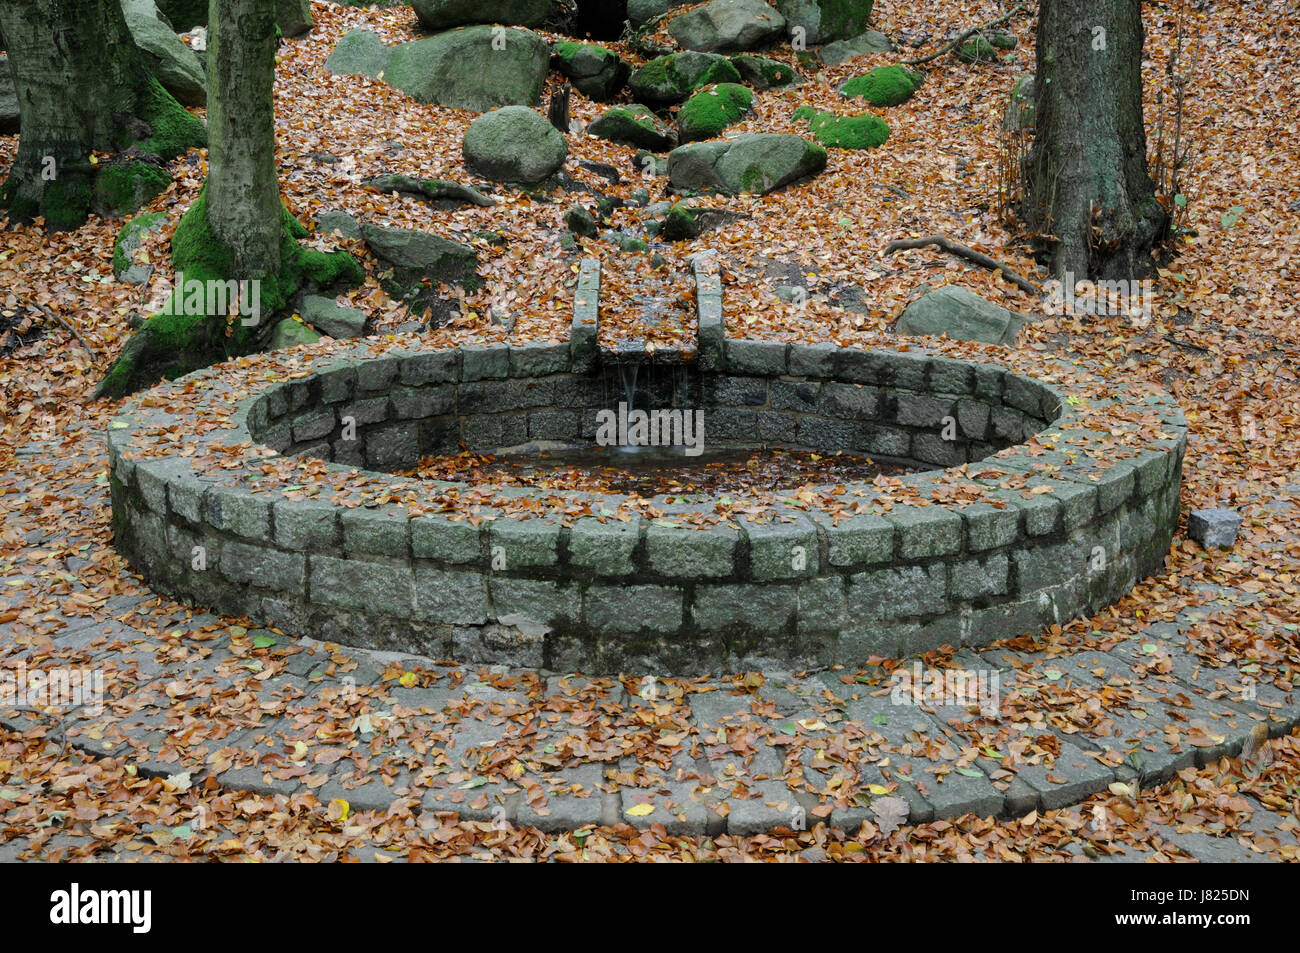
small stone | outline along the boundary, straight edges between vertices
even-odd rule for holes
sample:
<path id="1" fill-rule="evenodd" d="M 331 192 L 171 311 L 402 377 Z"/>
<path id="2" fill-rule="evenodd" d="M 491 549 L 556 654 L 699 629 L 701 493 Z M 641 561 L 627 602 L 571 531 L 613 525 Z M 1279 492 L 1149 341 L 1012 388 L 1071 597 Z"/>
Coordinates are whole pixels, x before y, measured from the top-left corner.
<path id="1" fill-rule="evenodd" d="M 1188 526 L 1188 535 L 1205 549 L 1216 548 L 1231 548 L 1235 543 L 1242 520 L 1240 514 L 1228 509 L 1216 508 L 1191 511 Z"/>

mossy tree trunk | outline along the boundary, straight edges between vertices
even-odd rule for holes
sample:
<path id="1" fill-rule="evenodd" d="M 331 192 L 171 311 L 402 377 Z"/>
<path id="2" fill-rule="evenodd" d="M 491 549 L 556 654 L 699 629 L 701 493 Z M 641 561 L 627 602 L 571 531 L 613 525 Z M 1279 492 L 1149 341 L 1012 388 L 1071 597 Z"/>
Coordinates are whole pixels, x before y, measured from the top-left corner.
<path id="1" fill-rule="evenodd" d="M 281 272 L 281 204 L 274 157 L 273 85 L 276 39 L 276 0 L 211 0 L 209 58 L 211 73 L 208 108 L 210 138 L 207 207 L 212 236 L 227 250 L 235 279 L 267 279 Z"/>
<path id="2" fill-rule="evenodd" d="M 5 37 L 22 119 L 18 155 L 0 191 L 0 206 L 17 222 L 44 216 L 47 227 L 60 231 L 80 226 L 91 209 L 96 167 L 89 162 L 92 151 L 114 153 L 135 145 L 139 151 L 169 158 L 204 141 L 202 122 L 185 111 L 156 81 L 131 38 L 119 3 L 100 0 L 5 0 L 0 5 L 0 30 Z"/>
<path id="3" fill-rule="evenodd" d="M 308 232 L 281 203 L 275 163 L 274 78 L 276 35 L 276 0 L 211 0 L 208 67 L 209 174 L 203 190 L 182 217 L 172 237 L 172 265 L 185 282 L 177 287 L 166 310 L 149 318 L 128 342 L 97 390 L 97 396 L 116 397 L 254 349 L 267 338 L 265 331 L 299 288 L 334 288 L 358 284 L 365 278 L 360 266 L 347 252 L 323 253 L 297 244 Z M 192 305 L 191 290 L 195 285 L 237 287 L 244 300 L 238 303 L 233 294 L 200 296 L 201 305 Z"/>
<path id="4" fill-rule="evenodd" d="M 1142 98 L 1141 61 L 1144 35 L 1140 0 L 1041 0 L 1037 27 L 1035 137 L 1029 158 L 1025 219 L 1037 232 L 1049 236 L 1050 271 L 1061 281 L 1136 279 L 1153 273 L 1152 247 L 1167 233 L 1168 215 L 1157 199 L 1148 170 Z"/>

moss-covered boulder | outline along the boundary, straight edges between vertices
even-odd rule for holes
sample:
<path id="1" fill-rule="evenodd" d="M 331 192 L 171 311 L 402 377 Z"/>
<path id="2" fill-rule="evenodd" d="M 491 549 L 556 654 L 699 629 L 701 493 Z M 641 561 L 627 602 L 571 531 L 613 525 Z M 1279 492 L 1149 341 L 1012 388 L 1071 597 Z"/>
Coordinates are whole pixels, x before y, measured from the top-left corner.
<path id="1" fill-rule="evenodd" d="M 101 168 L 95 178 L 94 195 L 91 209 L 103 218 L 116 218 L 131 214 L 149 202 L 168 187 L 173 180 L 166 169 L 146 162 L 133 160 L 119 160 Z"/>
<path id="2" fill-rule="evenodd" d="M 681 107 L 677 116 L 677 121 L 680 143 L 715 138 L 726 128 L 741 120 L 753 107 L 754 97 L 752 91 L 741 85 L 729 83 L 721 83 L 696 92 Z"/>
<path id="3" fill-rule="evenodd" d="M 197 106 L 206 104 L 206 76 L 198 57 L 179 36 L 152 0 L 121 0 L 124 17 L 135 44 L 144 51 L 159 83 L 182 104 Z"/>
<path id="4" fill-rule="evenodd" d="M 864 99 L 869 105 L 879 108 L 899 105 L 910 99 L 920 87 L 923 78 L 920 73 L 911 71 L 900 65 L 879 66 L 863 74 L 851 78 L 840 86 L 840 92 L 844 97 Z"/>
<path id="5" fill-rule="evenodd" d="M 631 74 L 629 82 L 633 96 L 636 100 L 653 106 L 675 104 L 683 101 L 694 91 L 710 84 L 722 82 L 741 83 L 741 75 L 727 58 L 717 54 L 692 51 L 683 51 L 651 60 Z"/>
<path id="6" fill-rule="evenodd" d="M 796 82 L 799 78 L 798 73 L 789 65 L 767 57 L 747 53 L 730 57 L 730 61 L 740 74 L 744 82 L 756 89 L 763 90 L 782 87 Z"/>
<path id="7" fill-rule="evenodd" d="M 550 55 L 549 45 L 538 35 L 528 30 L 513 28 L 501 30 L 491 26 L 472 26 L 400 45 L 394 49 L 385 80 L 420 102 L 480 112 L 508 105 L 532 106 L 538 102 L 545 82 Z"/>
<path id="8" fill-rule="evenodd" d="M 831 148 L 859 150 L 876 148 L 887 140 L 889 133 L 888 125 L 878 117 L 868 114 L 853 116 L 841 116 L 804 105 L 795 111 L 793 118 L 809 122 L 811 135 L 822 145 Z"/>
<path id="9" fill-rule="evenodd" d="M 617 94 L 627 82 L 631 69 L 616 53 L 602 46 L 572 41 L 561 41 L 555 44 L 551 61 L 552 66 L 560 71 L 581 94 L 595 100 L 608 100 Z"/>
<path id="10" fill-rule="evenodd" d="M 976 35 L 965 41 L 954 51 L 954 55 L 963 63 L 972 64 L 988 64 L 998 62 L 998 50 L 987 38 L 981 35 Z"/>
<path id="11" fill-rule="evenodd" d="M 368 29 L 354 29 L 343 36 L 325 63 L 326 70 L 334 74 L 359 75 L 375 78 L 387 70 L 393 56 L 394 48 L 387 45 L 379 35 Z"/>
<path id="12" fill-rule="evenodd" d="M 812 44 L 829 42 L 859 35 L 866 30 L 873 7 L 873 0 L 775 0 L 775 4 L 787 20 L 790 28 L 801 27 L 805 30 L 807 42 Z"/>
<path id="13" fill-rule="evenodd" d="M 761 0 L 712 0 L 704 5 L 673 17 L 668 26 L 668 31 L 682 48 L 687 50 L 735 52 L 761 48 L 771 43 L 785 32 L 786 20 L 781 13 Z"/>
<path id="14" fill-rule="evenodd" d="M 146 262 L 136 262 L 135 257 L 149 234 L 162 228 L 166 220 L 166 214 L 159 212 L 132 217 L 122 228 L 115 242 L 112 263 L 113 272 L 117 279 L 126 283 L 141 285 L 147 282 L 153 271 L 153 265 Z"/>
<path id="15" fill-rule="evenodd" d="M 536 111 L 523 106 L 509 106 L 486 113 L 472 122 L 464 135 L 462 149 L 466 165 L 472 171 L 490 180 L 530 185 L 538 184 L 554 174 L 562 166 L 568 151 L 566 138 Z"/>
<path id="16" fill-rule="evenodd" d="M 552 0 L 412 0 L 411 4 L 421 25 L 431 31 L 440 31 L 460 26 L 475 24 L 498 24 L 528 26 L 539 26 L 553 8 Z"/>
<path id="17" fill-rule="evenodd" d="M 658 152 L 670 149 L 676 144 L 676 138 L 671 128 L 662 121 L 648 108 L 639 104 L 610 107 L 587 127 L 588 134 L 635 148 Z"/>
<path id="18" fill-rule="evenodd" d="M 304 295 L 298 306 L 300 316 L 318 332 L 336 339 L 344 339 L 363 336 L 367 320 L 367 314 L 360 309 L 340 304 L 333 298 L 317 295 Z"/>
<path id="19" fill-rule="evenodd" d="M 321 339 L 322 335 L 302 321 L 287 317 L 277 322 L 273 329 L 269 346 L 269 350 L 277 350 L 315 343 Z"/>
<path id="20" fill-rule="evenodd" d="M 731 194 L 766 194 L 823 171 L 827 162 L 827 151 L 822 147 L 797 135 L 764 133 L 740 136 L 734 139 L 691 143 L 674 149 L 668 159 L 668 173 L 671 186 L 682 191 L 712 190 Z"/>

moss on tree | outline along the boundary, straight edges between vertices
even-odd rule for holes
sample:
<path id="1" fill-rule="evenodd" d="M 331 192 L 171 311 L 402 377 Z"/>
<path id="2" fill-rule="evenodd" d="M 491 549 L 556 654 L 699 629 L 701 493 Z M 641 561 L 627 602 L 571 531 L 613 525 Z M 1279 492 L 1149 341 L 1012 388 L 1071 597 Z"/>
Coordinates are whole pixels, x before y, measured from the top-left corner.
<path id="1" fill-rule="evenodd" d="M 246 325 L 236 316 L 187 311 L 184 299 L 185 286 L 176 288 L 164 310 L 153 316 L 132 336 L 98 388 L 95 395 L 118 398 L 162 379 L 174 378 L 258 347 L 264 329 L 272 324 L 269 319 L 282 310 L 300 287 L 328 288 L 358 285 L 365 277 L 360 265 L 346 252 L 325 253 L 301 246 L 297 240 L 307 235 L 307 229 L 283 208 L 280 273 L 258 281 L 258 313 L 261 319 L 254 325 Z M 205 188 L 182 218 L 172 238 L 172 263 L 178 275 L 183 274 L 185 282 L 227 282 L 234 279 L 231 255 L 213 234 L 208 217 Z"/>

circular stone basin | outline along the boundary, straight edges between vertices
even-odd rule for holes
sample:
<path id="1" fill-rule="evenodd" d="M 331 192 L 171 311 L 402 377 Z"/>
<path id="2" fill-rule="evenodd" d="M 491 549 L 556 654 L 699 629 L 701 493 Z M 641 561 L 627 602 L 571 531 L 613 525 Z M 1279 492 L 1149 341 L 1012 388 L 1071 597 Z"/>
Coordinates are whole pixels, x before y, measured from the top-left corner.
<path id="1" fill-rule="evenodd" d="M 708 448 L 786 446 L 869 455 L 929 470 L 859 483 L 800 488 L 787 496 L 681 503 L 603 493 L 483 486 L 394 475 L 431 455 L 556 444 L 590 445 L 619 391 L 589 354 L 567 344 L 485 345 L 450 348 L 368 340 L 257 356 L 201 372 L 130 400 L 108 431 L 116 545 L 158 591 L 324 641 L 458 659 L 597 673 L 641 670 L 676 674 L 865 663 L 874 656 L 899 657 L 948 645 L 980 646 L 1098 610 L 1160 567 L 1176 527 L 1186 424 L 1170 396 L 1147 384 L 1105 381 L 1087 368 L 998 350 L 998 364 L 953 359 L 938 349 L 894 351 L 726 339 L 681 374 L 662 375 L 642 393 L 648 408 L 700 411 Z"/>

